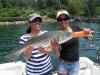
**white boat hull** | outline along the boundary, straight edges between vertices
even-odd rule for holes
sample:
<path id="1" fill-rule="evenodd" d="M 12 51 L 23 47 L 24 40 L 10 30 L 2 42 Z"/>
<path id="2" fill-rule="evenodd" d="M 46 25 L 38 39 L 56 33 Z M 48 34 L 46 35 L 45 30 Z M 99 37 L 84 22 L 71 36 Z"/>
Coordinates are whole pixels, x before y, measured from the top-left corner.
<path id="1" fill-rule="evenodd" d="M 14 62 L 8 63 L 0 64 L 0 75 L 26 75 L 25 70 L 25 63 L 24 63 L 20 61 L 16 62 Z M 89 59 L 85 57 L 80 57 L 80 70 L 79 75 L 100 75 L 100 67 L 95 66 L 93 61 L 92 61 Z M 57 73 L 52 74 L 55 75 L 57 75 Z"/>

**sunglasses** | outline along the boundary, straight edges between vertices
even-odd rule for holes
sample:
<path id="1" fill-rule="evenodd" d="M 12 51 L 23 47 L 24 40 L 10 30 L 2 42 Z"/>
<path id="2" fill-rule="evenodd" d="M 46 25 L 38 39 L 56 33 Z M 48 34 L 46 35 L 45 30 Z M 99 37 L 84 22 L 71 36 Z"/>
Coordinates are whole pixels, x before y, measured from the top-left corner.
<path id="1" fill-rule="evenodd" d="M 57 18 L 57 21 L 60 22 L 69 20 L 69 18 L 67 17 L 63 18 L 64 19 L 60 18 Z"/>

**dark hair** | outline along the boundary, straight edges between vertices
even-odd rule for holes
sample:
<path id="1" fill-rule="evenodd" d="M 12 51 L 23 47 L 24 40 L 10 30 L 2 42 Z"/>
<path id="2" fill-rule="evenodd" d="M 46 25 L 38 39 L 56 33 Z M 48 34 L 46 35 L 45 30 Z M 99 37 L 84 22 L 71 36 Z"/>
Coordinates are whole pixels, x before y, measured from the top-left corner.
<path id="1" fill-rule="evenodd" d="M 26 31 L 26 33 L 30 33 L 31 31 L 31 27 L 29 27 Z"/>

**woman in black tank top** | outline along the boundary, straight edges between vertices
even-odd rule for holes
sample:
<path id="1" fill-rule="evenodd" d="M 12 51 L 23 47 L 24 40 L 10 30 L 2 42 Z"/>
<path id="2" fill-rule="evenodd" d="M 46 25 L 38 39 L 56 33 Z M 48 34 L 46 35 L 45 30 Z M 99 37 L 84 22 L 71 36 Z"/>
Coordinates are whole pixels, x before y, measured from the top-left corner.
<path id="1" fill-rule="evenodd" d="M 60 47 L 58 51 L 59 51 L 59 56 L 58 54 L 59 59 L 57 69 L 58 75 L 78 75 L 79 69 L 79 38 L 74 38 L 70 40 L 69 41 L 64 43 L 60 45 Z M 57 17 L 56 15 L 57 20 L 60 30 L 67 32 L 71 32 L 71 33 L 79 31 L 83 31 L 82 30 L 80 27 L 76 26 L 70 26 L 68 22 L 70 19 L 70 17 L 67 11 L 63 10 L 57 12 Z M 89 33 L 89 35 L 87 37 L 92 39 L 93 37 L 90 33 L 91 30 L 89 29 L 84 29 L 83 28 L 84 32 Z"/>

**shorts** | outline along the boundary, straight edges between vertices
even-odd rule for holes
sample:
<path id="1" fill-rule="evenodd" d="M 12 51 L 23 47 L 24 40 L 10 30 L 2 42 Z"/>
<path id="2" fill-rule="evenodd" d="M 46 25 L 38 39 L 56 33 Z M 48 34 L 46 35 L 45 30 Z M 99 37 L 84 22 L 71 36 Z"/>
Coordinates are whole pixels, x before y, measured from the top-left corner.
<path id="1" fill-rule="evenodd" d="M 79 61 L 70 63 L 71 64 L 66 64 L 61 61 L 58 61 L 58 65 L 57 70 L 58 73 L 66 74 L 69 73 L 71 75 L 78 75 L 79 71 Z"/>

